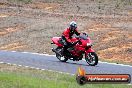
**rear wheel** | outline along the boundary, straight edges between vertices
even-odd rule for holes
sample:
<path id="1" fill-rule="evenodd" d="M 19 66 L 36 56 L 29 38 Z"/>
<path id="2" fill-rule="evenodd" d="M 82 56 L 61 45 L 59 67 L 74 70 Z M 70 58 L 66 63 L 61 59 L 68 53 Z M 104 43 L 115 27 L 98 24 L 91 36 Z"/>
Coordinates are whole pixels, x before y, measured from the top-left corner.
<path id="1" fill-rule="evenodd" d="M 65 62 L 69 59 L 63 56 L 58 55 L 60 54 L 56 54 L 56 56 L 61 62 Z M 64 48 L 58 47 L 56 49 L 58 52 L 62 54 L 62 49 Z"/>
<path id="2" fill-rule="evenodd" d="M 94 66 L 98 64 L 98 57 L 96 53 L 94 52 L 90 52 L 90 53 L 86 55 L 85 59 L 87 63 L 91 66 Z"/>

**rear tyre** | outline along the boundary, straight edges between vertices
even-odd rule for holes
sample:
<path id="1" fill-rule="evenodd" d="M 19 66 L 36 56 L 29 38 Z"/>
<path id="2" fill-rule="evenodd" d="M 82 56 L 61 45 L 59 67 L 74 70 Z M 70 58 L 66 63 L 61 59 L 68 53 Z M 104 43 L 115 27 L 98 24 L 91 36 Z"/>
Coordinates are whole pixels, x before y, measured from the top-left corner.
<path id="1" fill-rule="evenodd" d="M 63 56 L 58 55 L 60 54 L 56 54 L 56 56 L 61 62 L 65 62 L 69 59 Z M 60 53 L 62 54 L 62 49 L 64 48 L 60 47 L 57 47 L 56 50 Z"/>
<path id="2" fill-rule="evenodd" d="M 86 62 L 91 66 L 94 66 L 98 64 L 98 57 L 96 53 L 95 52 L 91 52 L 88 54 L 87 55 L 85 58 Z"/>

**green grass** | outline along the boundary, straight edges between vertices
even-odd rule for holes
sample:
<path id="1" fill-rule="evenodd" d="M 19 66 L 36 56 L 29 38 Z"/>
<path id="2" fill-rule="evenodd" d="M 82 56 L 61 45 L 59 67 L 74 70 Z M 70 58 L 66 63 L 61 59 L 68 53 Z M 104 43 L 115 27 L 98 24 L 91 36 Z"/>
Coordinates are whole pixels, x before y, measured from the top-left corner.
<path id="1" fill-rule="evenodd" d="M 54 79 L 49 79 L 48 81 L 48 79 L 33 77 L 34 76 L 21 75 L 23 74 L 8 73 L 0 72 L 0 82 L 1 88 L 82 88 L 80 87 L 87 88 L 107 88 L 105 87 L 110 88 L 125 88 L 123 87 L 128 88 L 132 88 L 131 86 L 127 85 L 121 85 L 117 84 L 119 85 L 115 84 L 117 85 L 111 84 L 87 84 L 83 86 L 81 86 L 76 83 L 75 76 L 61 75 L 60 76 L 60 77 L 56 77 L 55 79 L 53 78 Z M 62 76 L 63 79 L 60 79 L 61 76 Z M 69 80 L 64 80 L 67 79 L 68 76 Z M 52 76 L 52 73 L 51 74 Z"/>
<path id="2" fill-rule="evenodd" d="M 0 64 L 0 88 L 132 88 L 132 86 L 123 84 L 122 85 L 120 84 L 86 84 L 82 86 L 78 85 L 75 79 L 75 76 L 65 74 L 61 74 L 56 72 L 44 71 L 32 69 L 21 67 L 4 65 L 4 66 Z M 4 68 L 6 69 L 3 69 Z"/>
<path id="3" fill-rule="evenodd" d="M 57 87 L 66 88 L 67 87 L 66 83 L 62 81 L 60 82 L 58 82 L 54 80 L 55 81 L 51 80 L 48 80 L 35 77 L 30 76 L 20 75 L 16 74 L 18 75 L 11 73 L 0 73 L 0 80 L 1 88 L 59 88 Z"/>

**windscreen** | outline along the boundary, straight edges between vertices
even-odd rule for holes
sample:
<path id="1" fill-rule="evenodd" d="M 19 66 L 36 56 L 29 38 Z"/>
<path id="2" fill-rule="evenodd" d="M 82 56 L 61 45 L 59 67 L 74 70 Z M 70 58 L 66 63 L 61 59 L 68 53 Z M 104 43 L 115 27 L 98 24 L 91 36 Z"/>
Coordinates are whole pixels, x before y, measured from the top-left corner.
<path id="1" fill-rule="evenodd" d="M 88 39 L 88 35 L 82 34 L 80 36 L 81 39 L 87 40 Z"/>

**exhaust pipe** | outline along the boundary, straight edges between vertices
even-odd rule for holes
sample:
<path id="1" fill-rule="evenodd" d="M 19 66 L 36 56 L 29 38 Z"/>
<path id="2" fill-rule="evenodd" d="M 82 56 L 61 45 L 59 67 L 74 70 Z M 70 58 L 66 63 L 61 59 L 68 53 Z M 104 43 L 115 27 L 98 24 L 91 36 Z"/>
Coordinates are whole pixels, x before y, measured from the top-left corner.
<path id="1" fill-rule="evenodd" d="M 62 55 L 57 51 L 53 48 L 52 47 L 52 51 L 61 56 L 62 58 Z"/>

